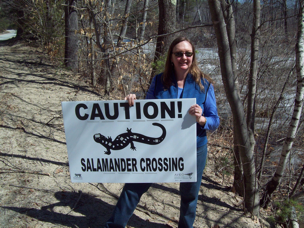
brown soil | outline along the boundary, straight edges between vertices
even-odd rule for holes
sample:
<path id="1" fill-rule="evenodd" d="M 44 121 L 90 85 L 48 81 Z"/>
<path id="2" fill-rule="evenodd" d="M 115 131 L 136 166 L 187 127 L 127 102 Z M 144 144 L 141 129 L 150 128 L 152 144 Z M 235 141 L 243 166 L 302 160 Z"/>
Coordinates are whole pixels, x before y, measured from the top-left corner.
<path id="1" fill-rule="evenodd" d="M 55 66 L 38 49 L 19 44 L 13 46 L 6 46 L 0 47 L 0 158 L 0 177 L 1 181 L 0 198 L 0 227 L 101 227 L 110 216 L 122 188 L 123 184 L 91 183 L 72 183 L 70 179 L 67 153 L 61 108 L 61 101 L 76 101 L 108 99 L 95 92 L 91 87 L 69 72 Z M 221 148 L 210 148 L 209 158 L 202 182 L 194 227 L 269 227 L 264 220 L 253 219 L 242 211 L 242 198 L 230 191 L 230 179 L 226 178 L 224 182 L 215 174 L 212 164 L 212 160 L 217 153 L 221 154 Z M 143 197 L 128 224 L 129 227 L 177 227 L 179 212 L 179 198 L 178 183 L 166 183 L 164 184 L 154 184 Z"/>

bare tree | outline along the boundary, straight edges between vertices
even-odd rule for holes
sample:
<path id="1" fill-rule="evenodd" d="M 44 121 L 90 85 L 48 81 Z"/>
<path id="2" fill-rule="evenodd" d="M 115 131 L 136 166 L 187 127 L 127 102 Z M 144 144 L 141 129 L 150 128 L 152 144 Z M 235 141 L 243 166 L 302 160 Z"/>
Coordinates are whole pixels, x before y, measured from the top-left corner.
<path id="1" fill-rule="evenodd" d="M 261 206 L 266 207 L 270 201 L 272 193 L 276 190 L 281 181 L 286 165 L 289 155 L 290 157 L 290 152 L 292 148 L 294 140 L 296 136 L 302 112 L 304 97 L 304 65 L 303 67 L 304 58 L 304 8 L 303 10 L 304 5 L 304 1 L 302 0 L 300 2 L 300 10 L 298 22 L 298 31 L 296 49 L 296 59 L 297 81 L 297 88 L 292 119 L 291 119 L 286 139 L 285 139 L 282 150 L 280 159 L 279 164 L 276 169 L 276 171 L 272 179 L 267 183 L 265 191 L 261 200 Z"/>
<path id="2" fill-rule="evenodd" d="M 223 13 L 227 27 L 227 33 L 229 41 L 230 52 L 231 60 L 231 65 L 234 77 L 236 88 L 237 91 L 239 96 L 238 80 L 236 76 L 236 38 L 235 29 L 236 31 L 235 24 L 234 13 L 232 4 L 230 0 L 221 0 L 221 5 Z M 239 138 L 235 137 L 233 138 L 234 142 L 234 151 L 233 149 L 234 155 L 234 182 L 233 186 L 235 190 L 239 195 L 244 196 L 244 185 L 242 161 L 241 161 L 239 145 L 238 139 Z M 233 118 L 233 125 L 234 125 L 233 129 L 235 132 L 236 128 L 236 120 L 237 119 Z"/>
<path id="3" fill-rule="evenodd" d="M 143 17 L 141 24 L 142 23 L 141 31 L 140 32 L 139 41 L 142 41 L 144 39 L 144 35 L 145 31 L 147 18 L 147 14 L 149 2 L 149 0 L 144 0 L 144 7 L 143 12 L 144 10 Z"/>
<path id="4" fill-rule="evenodd" d="M 110 61 L 109 56 L 110 48 L 111 48 L 113 44 L 113 40 L 111 35 L 110 26 L 110 20 L 112 16 L 110 12 L 111 12 L 111 0 L 105 0 L 105 4 L 103 25 L 104 45 L 105 49 L 103 55 L 104 60 L 103 63 L 103 67 L 102 72 L 104 80 L 104 82 L 105 94 L 108 95 L 112 89 L 112 81 L 110 67 Z"/>
<path id="5" fill-rule="evenodd" d="M 125 36 L 126 35 L 127 27 L 128 20 L 131 6 L 132 2 L 132 0 L 127 0 L 126 3 L 126 5 L 124 15 L 123 21 L 119 37 L 117 42 L 117 46 L 122 46 L 122 43 Z"/>
<path id="6" fill-rule="evenodd" d="M 91 53 L 90 52 L 91 56 L 91 64 L 90 66 L 91 70 L 90 74 L 91 72 L 91 79 L 93 87 L 95 87 L 97 83 L 96 73 L 95 68 L 95 51 L 94 42 L 92 34 L 92 32 L 89 36 L 90 49 Z M 92 22 L 93 20 L 91 16 L 90 17 L 90 13 L 89 15 L 90 31 L 93 31 L 94 25 L 93 27 L 93 22 Z"/>
<path id="7" fill-rule="evenodd" d="M 259 51 L 260 17 L 260 0 L 253 0 L 253 22 L 251 38 L 251 58 L 250 71 L 248 85 L 248 94 L 247 117 L 247 121 L 248 133 L 250 141 L 250 150 L 252 154 L 255 146 L 255 139 L 254 134 L 255 130 L 254 126 L 255 122 L 255 104 L 257 85 L 256 86 L 258 71 L 258 55 Z M 255 179 L 255 189 L 258 189 L 256 178 Z M 254 200 L 255 202 L 259 200 L 258 194 Z M 252 173 L 249 174 L 252 175 Z M 244 177 L 247 178 L 249 177 Z"/>
<path id="8" fill-rule="evenodd" d="M 65 41 L 65 65 L 70 68 L 74 71 L 78 71 L 78 31 L 77 33 L 78 27 L 77 5 L 77 0 L 66 0 L 65 11 L 65 36 L 66 34 Z"/>
<path id="9" fill-rule="evenodd" d="M 291 198 L 295 195 L 296 190 L 297 192 L 298 187 L 300 187 L 302 178 L 303 178 L 304 172 L 304 164 L 302 168 L 299 176 L 294 187 L 289 195 L 290 199 Z"/>
<path id="10" fill-rule="evenodd" d="M 158 31 L 158 35 L 163 35 L 175 31 L 176 21 L 176 1 L 174 0 L 158 0 L 159 10 L 159 20 Z M 157 39 L 156 48 L 154 58 L 154 62 L 156 62 L 159 58 L 161 56 L 165 54 L 171 43 L 173 38 L 171 34 L 166 36 L 158 36 Z M 151 81 L 155 73 L 155 68 L 152 72 L 151 77 Z"/>
<path id="11" fill-rule="evenodd" d="M 284 22 L 285 36 L 288 37 L 288 30 L 287 15 L 287 0 L 283 0 L 283 4 L 282 2 L 283 8 Z"/>
<path id="12" fill-rule="evenodd" d="M 239 145 L 240 155 L 244 172 L 245 196 L 244 195 L 246 209 L 254 215 L 259 215 L 259 198 L 258 189 L 256 184 L 255 171 L 255 165 L 252 146 L 250 142 L 250 134 L 247 125 L 243 106 L 238 93 L 232 65 L 228 32 L 219 0 L 208 0 L 213 23 L 217 39 L 218 49 L 222 76 L 222 80 L 224 85 L 226 94 L 231 108 L 235 124 L 234 137 L 237 137 Z"/>
<path id="13" fill-rule="evenodd" d="M 127 0 L 126 2 L 125 9 L 122 22 L 119 36 L 117 42 L 117 47 L 123 47 L 123 41 L 126 35 L 126 33 L 128 26 L 128 21 L 130 13 L 131 6 L 132 4 L 132 0 Z M 118 69 L 117 70 L 117 66 L 118 62 L 116 57 L 115 59 L 112 63 L 111 72 L 111 77 L 115 75 Z M 114 51 L 115 53 L 114 44 L 113 46 Z M 114 9 L 112 12 L 114 13 Z"/>
<path id="14" fill-rule="evenodd" d="M 173 0 L 160 0 L 158 1 L 159 7 L 159 20 L 158 31 L 158 35 L 161 35 L 175 31 L 176 21 L 176 14 L 175 16 L 176 8 L 175 1 Z M 157 39 L 156 49 L 155 54 L 155 59 L 158 59 L 159 56 L 165 54 L 172 40 L 172 34 L 171 36 L 167 35 L 169 36 L 159 36 Z"/>
<path id="15" fill-rule="evenodd" d="M 201 5 L 199 5 L 197 0 L 196 1 L 196 13 L 193 19 L 193 22 L 191 23 L 195 23 L 196 22 L 196 18 L 198 14 L 198 19 L 200 23 L 202 23 L 202 19 L 200 9 Z"/>
<path id="16" fill-rule="evenodd" d="M 258 61 L 259 45 L 260 23 L 260 0 L 254 0 L 253 3 L 253 13 L 254 11 L 253 18 L 253 24 L 251 38 L 251 56 L 250 73 L 248 87 L 249 93 L 248 91 L 248 96 L 247 119 L 247 126 L 249 127 L 250 131 L 250 136 L 251 144 L 254 148 L 255 141 L 254 137 L 255 111 L 255 102 L 257 86 L 256 84 L 258 71 Z"/>

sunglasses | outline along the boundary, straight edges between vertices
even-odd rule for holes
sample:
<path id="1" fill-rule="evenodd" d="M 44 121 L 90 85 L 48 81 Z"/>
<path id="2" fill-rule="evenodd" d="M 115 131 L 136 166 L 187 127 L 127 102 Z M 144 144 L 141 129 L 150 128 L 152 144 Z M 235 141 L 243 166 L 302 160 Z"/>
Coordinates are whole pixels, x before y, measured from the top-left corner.
<path id="1" fill-rule="evenodd" d="M 177 57 L 183 57 L 184 53 L 186 56 L 187 57 L 192 57 L 193 56 L 193 52 L 174 52 L 173 54 Z"/>

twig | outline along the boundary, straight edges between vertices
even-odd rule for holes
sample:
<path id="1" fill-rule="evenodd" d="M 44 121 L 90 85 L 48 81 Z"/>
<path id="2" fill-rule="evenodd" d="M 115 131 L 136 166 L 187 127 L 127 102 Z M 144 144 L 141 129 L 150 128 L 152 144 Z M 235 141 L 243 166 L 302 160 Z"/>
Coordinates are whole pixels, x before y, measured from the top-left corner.
<path id="1" fill-rule="evenodd" d="M 9 186 L 19 188 L 32 189 L 38 191 L 50 192 L 55 193 L 55 191 L 43 189 L 32 188 L 32 187 L 21 186 L 10 184 L 9 185 Z"/>
<path id="2" fill-rule="evenodd" d="M 25 171 L 18 167 L 14 165 L 7 159 L 2 158 L 1 160 L 0 158 L 0 161 L 4 163 L 6 166 L 11 167 L 11 169 L 7 168 L 0 168 L 1 171 L 7 171 L 5 172 L 0 172 L 0 174 L 5 173 L 21 173 L 34 174 L 50 176 L 51 175 L 47 173 L 43 173 L 36 171 Z"/>
<path id="3" fill-rule="evenodd" d="M 224 149 L 233 150 L 233 148 L 231 147 L 221 145 L 214 143 L 208 143 L 208 145 L 213 146 L 220 147 Z"/>
<path id="4" fill-rule="evenodd" d="M 2 168 L 0 169 L 1 171 L 4 170 L 7 172 L 0 172 L 0 174 L 7 173 L 22 173 L 31 174 L 35 174 L 49 176 L 51 175 L 48 173 L 43 173 L 35 171 L 31 172 L 30 171 L 18 170 L 14 170 Z"/>
<path id="5" fill-rule="evenodd" d="M 70 214 L 76 207 L 78 203 L 79 202 L 82 195 L 82 191 L 79 190 L 79 194 L 80 194 L 73 208 L 71 208 L 71 209 L 66 215 Z"/>
<path id="6" fill-rule="evenodd" d="M 95 185 L 91 183 L 89 184 L 95 187 L 99 190 L 108 194 L 117 199 L 120 199 L 118 198 L 120 197 L 115 194 L 109 191 L 102 183 Z M 99 187 L 100 185 L 101 187 L 101 188 Z"/>
<path id="7" fill-rule="evenodd" d="M 45 125 L 49 125 L 49 124 L 52 120 L 56 118 L 57 117 L 54 117 L 50 119 Z"/>
<path id="8" fill-rule="evenodd" d="M 0 160 L 0 161 L 4 163 L 5 165 L 16 169 L 21 170 L 20 168 L 12 164 L 8 159 L 3 158 L 1 159 Z"/>

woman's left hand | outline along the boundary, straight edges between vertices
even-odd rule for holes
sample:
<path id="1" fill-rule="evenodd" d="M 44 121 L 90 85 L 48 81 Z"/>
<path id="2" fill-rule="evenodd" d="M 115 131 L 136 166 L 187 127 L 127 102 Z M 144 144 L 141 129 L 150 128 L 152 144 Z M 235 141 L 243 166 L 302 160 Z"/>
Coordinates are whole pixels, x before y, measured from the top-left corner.
<path id="1" fill-rule="evenodd" d="M 202 108 L 197 104 L 193 105 L 192 105 L 189 110 L 189 114 L 196 117 L 196 121 L 201 125 L 204 126 L 206 122 L 206 118 L 203 116 L 202 115 Z"/>

